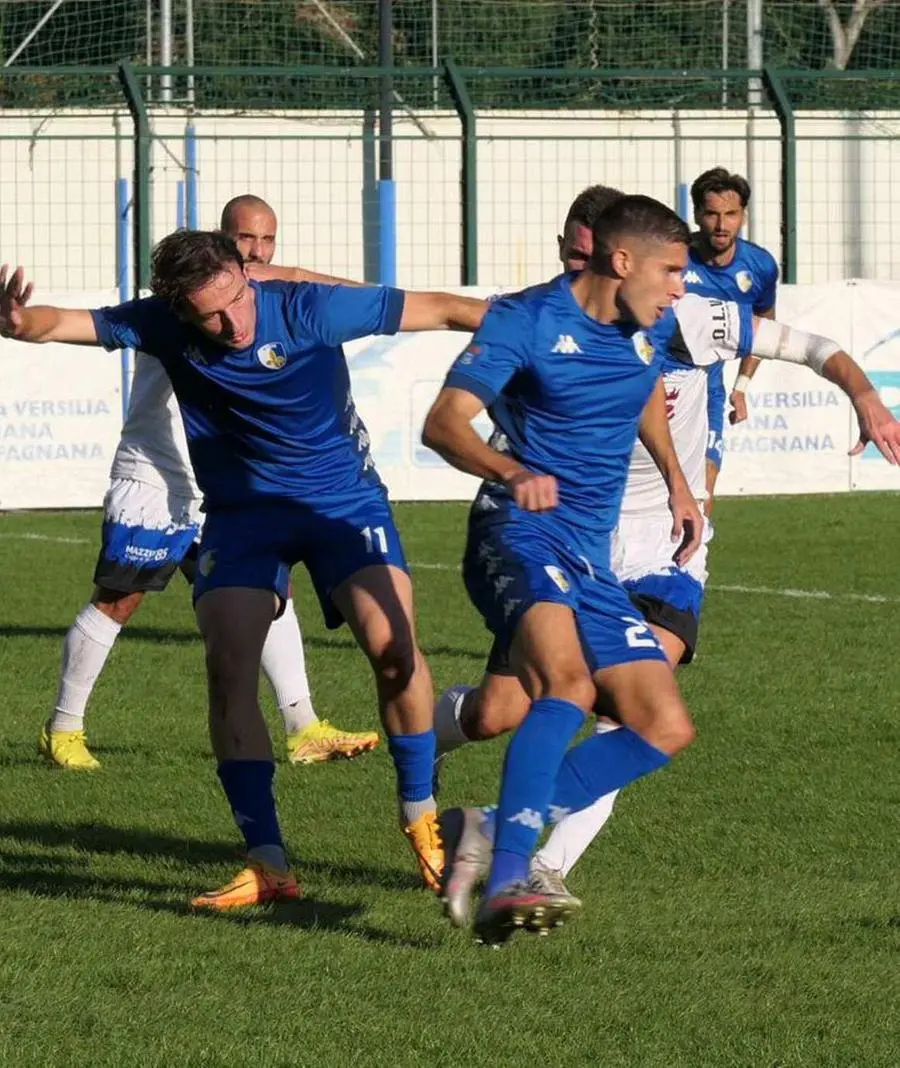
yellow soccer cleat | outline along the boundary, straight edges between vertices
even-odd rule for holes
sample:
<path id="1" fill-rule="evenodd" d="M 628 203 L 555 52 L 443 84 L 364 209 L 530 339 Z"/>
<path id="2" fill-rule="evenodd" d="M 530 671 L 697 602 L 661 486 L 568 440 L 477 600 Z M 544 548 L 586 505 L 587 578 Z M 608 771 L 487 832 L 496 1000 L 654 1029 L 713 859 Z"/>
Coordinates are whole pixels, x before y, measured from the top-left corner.
<path id="1" fill-rule="evenodd" d="M 292 871 L 281 871 L 257 861 L 251 861 L 229 883 L 218 889 L 201 894 L 190 902 L 193 908 L 221 911 L 276 902 L 296 900 L 301 897 L 301 890 Z"/>
<path id="2" fill-rule="evenodd" d="M 52 765 L 70 770 L 89 771 L 98 769 L 100 764 L 87 749 L 85 731 L 59 731 L 51 729 L 51 722 L 49 719 L 40 732 L 38 743 L 38 754 L 46 759 Z"/>
<path id="3" fill-rule="evenodd" d="M 313 723 L 299 731 L 287 735 L 288 758 L 292 764 L 304 765 L 341 759 L 352 759 L 375 748 L 379 737 L 376 731 L 356 733 L 343 731 L 332 726 L 326 719 Z"/>
<path id="4" fill-rule="evenodd" d="M 411 844 L 416 857 L 420 873 L 427 887 L 437 893 L 441 891 L 444 863 L 444 850 L 436 812 L 428 812 L 419 817 L 416 821 L 404 828 L 404 832 Z"/>

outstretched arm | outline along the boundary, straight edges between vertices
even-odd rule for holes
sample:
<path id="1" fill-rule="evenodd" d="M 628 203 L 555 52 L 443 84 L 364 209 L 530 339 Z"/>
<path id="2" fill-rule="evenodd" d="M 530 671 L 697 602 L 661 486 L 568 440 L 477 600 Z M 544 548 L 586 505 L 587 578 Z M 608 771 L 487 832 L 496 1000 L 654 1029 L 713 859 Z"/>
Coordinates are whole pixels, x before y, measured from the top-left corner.
<path id="1" fill-rule="evenodd" d="M 753 354 L 762 358 L 771 358 L 808 365 L 818 374 L 838 387 L 849 399 L 855 410 L 861 435 L 849 455 L 859 455 L 871 441 L 890 464 L 900 463 L 900 424 L 882 402 L 877 390 L 859 365 L 832 340 L 769 320 L 754 317 Z"/>
<path id="2" fill-rule="evenodd" d="M 38 306 L 26 307 L 34 286 L 25 283 L 23 270 L 20 266 L 8 278 L 8 267 L 4 264 L 0 269 L 0 336 L 31 343 L 61 342 L 73 344 L 95 345 L 99 344 L 95 326 L 90 311 L 79 309 L 66 309 L 50 306 Z"/>
<path id="3" fill-rule="evenodd" d="M 690 559 L 702 543 L 703 519 L 696 501 L 681 468 L 671 435 L 666 407 L 666 398 L 664 382 L 660 376 L 643 411 L 639 428 L 639 437 L 657 465 L 669 491 L 669 506 L 673 516 L 672 539 L 681 543 L 675 557 L 677 564 L 682 565 Z"/>

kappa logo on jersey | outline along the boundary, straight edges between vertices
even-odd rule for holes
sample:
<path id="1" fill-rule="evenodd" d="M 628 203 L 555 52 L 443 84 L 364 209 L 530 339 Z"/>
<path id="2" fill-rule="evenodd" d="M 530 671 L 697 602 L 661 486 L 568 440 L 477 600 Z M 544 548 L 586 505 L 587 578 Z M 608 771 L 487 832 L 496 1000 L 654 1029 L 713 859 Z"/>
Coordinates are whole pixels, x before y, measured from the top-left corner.
<path id="1" fill-rule="evenodd" d="M 544 569 L 546 573 L 558 588 L 564 593 L 568 593 L 571 589 L 571 585 L 567 577 L 561 569 L 554 565 L 545 565 Z"/>
<path id="2" fill-rule="evenodd" d="M 185 350 L 184 356 L 189 362 L 206 366 L 208 366 L 208 362 L 196 345 L 189 345 Z"/>
<path id="3" fill-rule="evenodd" d="M 649 366 L 652 362 L 654 357 L 654 349 L 652 344 L 643 331 L 637 331 L 632 338 L 634 348 L 637 355 L 643 362 Z"/>
<path id="4" fill-rule="evenodd" d="M 696 271 L 692 270 L 687 270 L 683 276 L 683 282 L 686 284 L 702 284 L 702 279 Z"/>
<path id="5" fill-rule="evenodd" d="M 747 271 L 741 270 L 736 273 L 735 280 L 742 293 L 747 293 L 753 288 L 753 276 Z"/>
<path id="6" fill-rule="evenodd" d="M 280 342 L 265 344 L 258 348 L 256 354 L 261 365 L 269 369 L 277 370 L 283 368 L 287 361 L 283 346 Z"/>
<path id="7" fill-rule="evenodd" d="M 560 334 L 556 343 L 550 351 L 555 354 L 564 354 L 568 355 L 577 354 L 582 354 L 582 350 L 571 335 L 564 335 Z"/>

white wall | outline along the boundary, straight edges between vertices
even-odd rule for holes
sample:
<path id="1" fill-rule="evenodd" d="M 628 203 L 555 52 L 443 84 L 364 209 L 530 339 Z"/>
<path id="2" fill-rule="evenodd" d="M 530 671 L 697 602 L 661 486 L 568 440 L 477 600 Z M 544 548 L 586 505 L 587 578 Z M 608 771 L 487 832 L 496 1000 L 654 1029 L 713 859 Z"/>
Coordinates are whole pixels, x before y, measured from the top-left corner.
<path id="1" fill-rule="evenodd" d="M 598 182 L 649 193 L 674 205 L 676 185 L 719 163 L 749 175 L 754 187 L 751 237 L 780 254 L 780 150 L 777 121 L 769 115 L 756 120 L 757 139 L 748 148 L 746 115 L 722 111 L 709 114 L 646 112 L 535 113 L 515 116 L 486 113 L 478 119 L 479 283 L 487 285 L 517 285 L 542 279 L 555 269 L 555 235 L 570 201 L 583 186 Z M 360 116 L 287 114 L 280 116 L 205 116 L 198 118 L 200 224 L 214 227 L 224 200 L 249 190 L 271 201 L 281 217 L 280 259 L 355 277 L 363 275 L 363 142 Z M 57 113 L 43 118 L 4 111 L 0 155 L 0 257 L 29 264 L 39 287 L 66 290 L 115 285 L 114 178 L 131 175 L 130 119 L 118 120 L 123 139 L 115 141 L 115 116 Z M 874 113 L 849 119 L 835 114 L 798 115 L 798 218 L 799 282 L 814 283 L 859 276 L 880 279 L 900 276 L 900 208 L 894 208 L 893 174 L 900 165 L 900 113 Z M 428 136 L 398 115 L 395 157 L 398 215 L 398 275 L 400 284 L 419 287 L 455 285 L 460 280 L 459 127 L 455 115 L 422 113 Z M 183 117 L 156 116 L 153 122 L 153 236 L 157 239 L 176 225 L 176 183 L 183 179 Z M 679 152 L 673 134 L 680 125 Z"/>

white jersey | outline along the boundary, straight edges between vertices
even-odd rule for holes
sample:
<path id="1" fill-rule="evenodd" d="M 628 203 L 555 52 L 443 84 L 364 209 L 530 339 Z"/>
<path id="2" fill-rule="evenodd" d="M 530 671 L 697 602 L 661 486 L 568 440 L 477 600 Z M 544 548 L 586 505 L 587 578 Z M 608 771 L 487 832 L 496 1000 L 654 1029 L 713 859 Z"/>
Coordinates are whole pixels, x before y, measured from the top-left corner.
<path id="1" fill-rule="evenodd" d="M 674 309 L 679 328 L 669 348 L 674 357 L 666 361 L 663 377 L 672 439 L 679 462 L 696 499 L 702 501 L 707 497 L 705 463 L 708 434 L 707 398 L 707 373 L 703 368 L 716 362 L 734 357 L 749 349 L 752 343 L 752 312 L 736 303 L 709 299 L 690 294 L 675 302 Z M 646 448 L 638 441 L 632 454 L 621 511 L 629 515 L 667 512 L 668 507 L 668 491 L 663 478 Z"/>
<path id="2" fill-rule="evenodd" d="M 199 499 L 201 495 L 192 471 L 181 413 L 169 379 L 159 360 L 137 352 L 128 413 L 111 467 L 110 478 L 142 482 L 166 490 L 178 497 Z"/>
<path id="3" fill-rule="evenodd" d="M 686 367 L 682 370 L 666 371 L 663 377 L 670 430 L 678 460 L 696 499 L 701 501 L 706 499 L 705 478 L 708 429 L 707 406 L 707 374 L 703 369 Z M 638 439 L 631 457 L 621 510 L 622 514 L 667 512 L 669 495 L 665 482 L 651 455 Z"/>

